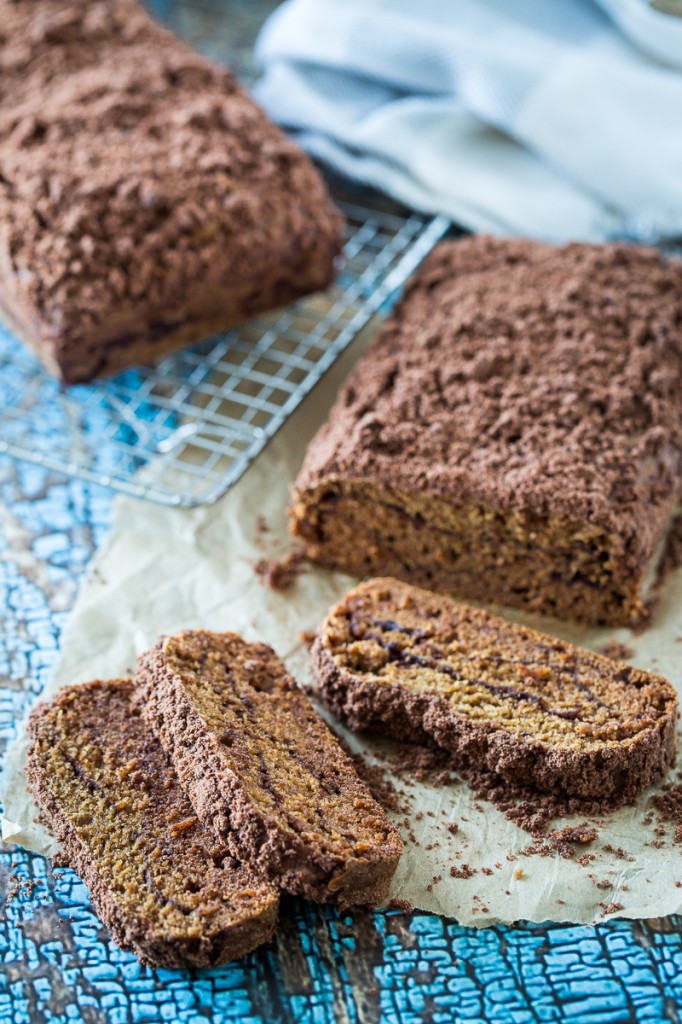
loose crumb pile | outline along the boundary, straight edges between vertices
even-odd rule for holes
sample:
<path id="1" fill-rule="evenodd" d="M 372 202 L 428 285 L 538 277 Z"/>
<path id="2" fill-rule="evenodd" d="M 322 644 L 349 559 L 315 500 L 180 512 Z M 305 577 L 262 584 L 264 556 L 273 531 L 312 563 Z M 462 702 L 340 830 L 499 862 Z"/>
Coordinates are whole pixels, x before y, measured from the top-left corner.
<path id="1" fill-rule="evenodd" d="M 450 877 L 461 879 L 466 879 L 470 878 L 477 873 L 477 869 L 471 868 L 470 864 L 466 864 L 459 865 L 453 865 L 450 869 Z"/>
<path id="2" fill-rule="evenodd" d="M 387 905 L 387 910 L 392 910 L 399 911 L 405 914 L 411 914 L 414 908 L 408 901 L 398 898 L 392 898 Z"/>
<path id="3" fill-rule="evenodd" d="M 402 744 L 386 755 L 388 770 L 403 779 L 409 787 L 411 782 L 428 783 L 437 787 L 464 781 L 479 798 L 491 803 L 512 822 L 535 837 L 545 837 L 550 822 L 555 819 L 577 816 L 591 819 L 600 818 L 620 805 L 612 800 L 588 800 L 541 791 L 533 787 L 513 783 L 482 768 L 469 766 L 455 770 L 446 751 L 413 744 Z M 478 811 L 481 805 L 474 805 Z"/>
<path id="4" fill-rule="evenodd" d="M 668 783 L 662 787 L 661 791 L 653 797 L 652 802 L 661 820 L 674 826 L 673 843 L 682 843 L 682 783 Z"/>
<path id="5" fill-rule="evenodd" d="M 601 850 L 622 861 L 632 862 L 636 859 L 626 850 L 607 842 L 600 844 L 596 854 L 588 848 L 598 840 L 605 816 L 619 805 L 613 801 L 585 800 L 543 792 L 531 787 L 516 785 L 479 768 L 453 768 L 448 752 L 414 744 L 391 745 L 381 756 L 385 764 L 369 764 L 360 754 L 351 755 L 357 771 L 376 799 L 388 811 L 405 815 L 402 822 L 406 838 L 419 845 L 412 826 L 432 812 L 417 811 L 414 815 L 392 780 L 392 776 L 398 776 L 407 793 L 417 783 L 429 783 L 437 787 L 465 782 L 479 799 L 490 802 L 511 821 L 532 835 L 533 843 L 507 856 L 508 861 L 532 856 L 571 858 L 582 868 L 588 870 Z M 673 826 L 675 843 L 682 844 L 682 772 L 678 782 L 668 782 L 652 799 L 652 810 L 645 815 L 642 824 L 646 827 L 654 826 L 652 846 L 665 845 L 661 837 L 666 834 L 661 822 Z M 454 854 L 456 862 L 448 868 L 450 879 L 466 881 L 479 874 L 488 877 L 494 874 L 492 867 L 473 867 L 464 860 L 469 845 L 466 841 L 466 817 L 464 820 L 465 842 Z M 597 903 L 604 917 L 623 910 L 623 904 L 613 899 Z M 596 890 L 614 890 L 614 882 L 609 878 L 588 874 Z M 452 837 L 462 835 L 460 822 L 440 821 L 440 827 Z M 579 816 L 589 820 L 550 829 L 552 819 Z M 398 899 L 389 904 L 390 908 L 409 913 L 413 908 Z M 523 867 L 515 867 L 513 876 L 517 881 L 526 877 Z M 431 891 L 443 878 L 436 875 L 427 889 Z M 617 891 L 627 893 L 630 887 L 622 883 Z M 441 845 L 435 842 L 425 848 L 429 850 Z M 482 805 L 474 803 L 476 810 L 483 810 Z M 486 909 L 481 905 L 476 908 L 485 914 Z M 447 817 L 449 813 L 446 807 L 441 813 Z"/>
<path id="6" fill-rule="evenodd" d="M 11 875 L 8 879 L 8 884 L 5 899 L 5 907 L 16 899 L 32 898 L 36 889 L 40 886 L 40 881 L 29 879 L 22 879 L 15 875 Z"/>
<path id="7" fill-rule="evenodd" d="M 560 829 L 551 831 L 547 837 L 547 844 L 552 848 L 558 851 L 561 857 L 566 858 L 574 857 L 575 851 L 575 844 L 586 845 L 596 840 L 598 834 L 596 828 L 584 822 L 579 826 L 566 826 Z"/>
<path id="8" fill-rule="evenodd" d="M 602 846 L 605 851 L 614 855 L 619 859 L 626 859 L 631 862 L 635 859 L 630 855 L 621 847 L 614 847 L 611 843 L 606 843 Z"/>
<path id="9" fill-rule="evenodd" d="M 358 775 L 370 791 L 373 797 L 386 811 L 398 814 L 405 814 L 407 810 L 401 799 L 400 795 L 385 769 L 379 765 L 371 764 L 360 754 L 350 752 L 346 745 L 346 750 L 352 761 Z"/>
<path id="10" fill-rule="evenodd" d="M 304 549 L 300 547 L 294 549 L 282 558 L 278 559 L 260 559 L 254 563 L 254 569 L 263 584 L 274 591 L 285 592 L 290 590 L 298 578 L 305 570 L 304 564 L 307 560 Z"/>
<path id="11" fill-rule="evenodd" d="M 533 787 L 512 783 L 484 769 L 470 767 L 459 772 L 461 776 L 479 797 L 493 804 L 509 820 L 534 836 L 541 837 L 546 834 L 549 823 L 554 819 L 577 816 L 588 818 L 600 818 L 618 805 L 612 800 L 589 800 L 544 792 Z"/>
<path id="12" fill-rule="evenodd" d="M 391 761 L 391 769 L 400 776 L 408 776 L 418 782 L 428 782 L 434 786 L 439 787 L 459 781 L 457 773 L 453 769 L 447 752 L 414 744 L 403 744 L 398 747 Z"/>

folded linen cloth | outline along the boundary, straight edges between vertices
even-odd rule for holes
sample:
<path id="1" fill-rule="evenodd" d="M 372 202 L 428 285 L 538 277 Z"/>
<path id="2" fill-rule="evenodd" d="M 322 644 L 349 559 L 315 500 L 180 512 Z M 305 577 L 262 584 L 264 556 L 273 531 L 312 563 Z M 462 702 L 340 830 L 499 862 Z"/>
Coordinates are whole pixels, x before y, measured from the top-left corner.
<path id="1" fill-rule="evenodd" d="M 255 94 L 273 117 L 298 133 L 299 140 L 312 154 L 348 176 L 377 187 L 420 210 L 445 213 L 468 228 L 554 240 L 626 237 L 649 240 L 682 234 L 682 19 L 653 9 L 642 0 L 538 0 L 419 0 L 286 0 L 265 23 L 255 51 L 264 71 Z"/>

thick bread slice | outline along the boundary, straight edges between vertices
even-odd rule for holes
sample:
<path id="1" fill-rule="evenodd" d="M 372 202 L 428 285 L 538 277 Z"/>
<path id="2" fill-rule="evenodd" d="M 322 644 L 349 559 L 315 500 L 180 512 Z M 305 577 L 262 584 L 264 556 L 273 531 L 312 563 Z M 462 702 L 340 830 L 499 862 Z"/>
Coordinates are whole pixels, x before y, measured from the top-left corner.
<path id="1" fill-rule="evenodd" d="M 235 634 L 190 631 L 160 640 L 155 647 L 140 658 L 137 680 L 143 713 L 166 749 L 199 817 L 229 843 L 236 857 L 252 864 L 283 889 L 319 901 L 341 904 L 377 904 L 384 900 L 403 848 L 400 836 L 359 778 L 350 760 L 269 646 L 247 643 Z"/>
<path id="2" fill-rule="evenodd" d="M 508 780 L 579 797 L 626 800 L 662 777 L 675 760 L 677 700 L 673 687 L 664 678 L 597 655 L 557 639 L 392 579 L 373 579 L 355 588 L 329 613 L 312 648 L 312 658 L 322 697 L 334 712 L 352 728 L 374 730 L 400 739 L 433 743 L 453 753 L 453 764 L 482 766 Z"/>
<path id="3" fill-rule="evenodd" d="M 30 717 L 31 746 L 26 769 L 30 789 L 62 847 L 62 859 L 76 870 L 87 886 L 96 912 L 121 947 L 134 952 L 143 964 L 168 968 L 216 966 L 246 954 L 272 936 L 277 920 L 278 893 L 249 868 L 235 861 L 225 846 L 197 819 L 159 743 L 150 734 L 132 700 L 133 680 L 121 679 L 66 688 L 51 704 L 38 705 Z"/>

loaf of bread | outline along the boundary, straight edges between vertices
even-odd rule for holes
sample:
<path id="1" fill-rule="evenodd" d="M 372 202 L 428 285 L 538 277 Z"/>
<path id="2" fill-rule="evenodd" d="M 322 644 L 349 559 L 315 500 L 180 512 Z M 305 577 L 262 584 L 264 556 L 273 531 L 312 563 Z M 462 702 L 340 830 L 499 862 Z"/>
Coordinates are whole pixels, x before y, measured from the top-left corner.
<path id="1" fill-rule="evenodd" d="M 65 383 L 75 383 L 110 373 L 137 362 L 150 362 L 169 350 L 227 328 L 257 312 L 327 286 L 342 243 L 342 222 L 313 163 L 266 116 L 236 83 L 230 70 L 213 65 L 154 22 L 136 0 L 31 0 L 25 3 L 0 0 L 0 137 L 0 311 L 11 327 Z"/>
<path id="2" fill-rule="evenodd" d="M 361 584 L 332 609 L 321 628 L 311 651 L 321 695 L 333 711 L 353 729 L 368 729 L 403 740 L 435 744 L 451 753 L 453 765 L 486 768 L 502 779 L 572 796 L 623 802 L 661 778 L 675 761 L 677 700 L 673 687 L 664 678 L 614 661 L 492 615 L 392 579 L 375 579 Z"/>
<path id="3" fill-rule="evenodd" d="M 162 640 L 140 658 L 137 677 L 139 700 L 146 720 L 162 742 L 200 819 L 227 843 L 239 859 L 251 864 L 282 889 L 322 902 L 374 905 L 383 902 L 403 848 L 400 836 L 362 782 L 337 741 L 270 647 L 247 643 L 235 634 L 188 631 Z"/>
<path id="4" fill-rule="evenodd" d="M 133 951 L 144 964 L 169 968 L 214 966 L 242 956 L 272 936 L 276 923 L 279 898 L 275 889 L 233 858 L 225 846 L 198 819 L 162 749 L 146 727 L 132 699 L 133 683 L 128 678 L 67 688 L 50 704 L 39 704 L 30 717 L 29 731 L 32 743 L 27 762 L 27 782 L 44 818 L 60 842 L 62 861 L 75 869 L 88 887 L 95 911 L 122 948 Z"/>
<path id="5" fill-rule="evenodd" d="M 359 576 L 388 575 L 466 599 L 503 604 L 591 624 L 631 624 L 645 616 L 660 557 L 682 490 L 682 263 L 640 246 L 574 244 L 562 247 L 480 236 L 442 243 L 428 258 L 400 304 L 348 378 L 326 424 L 311 443 L 295 489 L 291 523 L 311 559 Z"/>

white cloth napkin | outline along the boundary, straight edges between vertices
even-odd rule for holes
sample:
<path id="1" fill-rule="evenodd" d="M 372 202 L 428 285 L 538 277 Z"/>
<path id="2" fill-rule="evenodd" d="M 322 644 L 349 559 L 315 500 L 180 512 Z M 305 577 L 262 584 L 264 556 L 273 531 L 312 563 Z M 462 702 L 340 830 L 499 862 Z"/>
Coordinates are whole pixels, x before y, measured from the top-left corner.
<path id="1" fill-rule="evenodd" d="M 255 95 L 275 119 L 297 132 L 300 141 L 313 155 L 352 178 L 376 186 L 419 210 L 444 213 L 469 228 L 559 241 L 574 238 L 597 240 L 622 236 L 646 240 L 682 234 L 682 19 L 655 10 L 640 0 L 524 0 L 287 0 L 265 24 L 255 51 L 264 72 Z"/>

